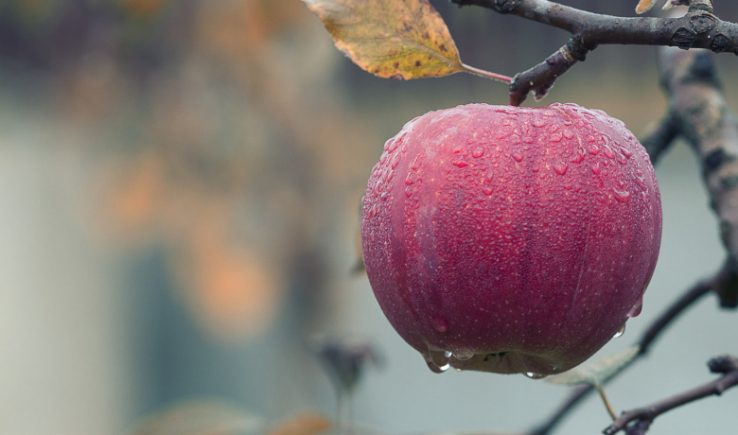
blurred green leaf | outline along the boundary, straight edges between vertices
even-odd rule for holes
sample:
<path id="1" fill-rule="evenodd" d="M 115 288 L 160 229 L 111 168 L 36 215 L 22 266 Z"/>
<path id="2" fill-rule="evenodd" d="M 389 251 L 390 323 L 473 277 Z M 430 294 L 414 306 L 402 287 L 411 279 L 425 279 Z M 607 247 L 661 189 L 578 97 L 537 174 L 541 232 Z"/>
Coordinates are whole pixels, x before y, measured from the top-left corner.
<path id="1" fill-rule="evenodd" d="M 572 385 L 587 384 L 595 386 L 601 385 L 624 368 L 635 358 L 641 348 L 637 345 L 611 355 L 599 359 L 589 364 L 575 368 L 566 372 L 556 375 L 547 377 L 546 381 L 550 383 L 572 386 Z"/>

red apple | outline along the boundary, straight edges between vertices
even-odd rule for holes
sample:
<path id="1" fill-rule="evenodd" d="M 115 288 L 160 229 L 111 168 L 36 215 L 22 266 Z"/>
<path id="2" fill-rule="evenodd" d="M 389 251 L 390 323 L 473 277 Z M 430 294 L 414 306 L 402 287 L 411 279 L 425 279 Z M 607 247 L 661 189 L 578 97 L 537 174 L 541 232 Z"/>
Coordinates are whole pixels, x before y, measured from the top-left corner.
<path id="1" fill-rule="evenodd" d="M 440 372 L 449 367 L 501 373 L 525 373 L 534 378 L 565 371 L 589 358 L 623 328 L 627 319 L 640 313 L 643 293 L 655 269 L 660 244 L 662 220 L 659 189 L 648 154 L 622 122 L 599 111 L 585 109 L 573 104 L 554 104 L 539 109 L 475 104 L 428 113 L 407 123 L 399 134 L 387 142 L 378 164 L 373 169 L 362 205 L 362 245 L 366 271 L 380 307 L 399 334 L 424 356 L 430 368 Z"/>

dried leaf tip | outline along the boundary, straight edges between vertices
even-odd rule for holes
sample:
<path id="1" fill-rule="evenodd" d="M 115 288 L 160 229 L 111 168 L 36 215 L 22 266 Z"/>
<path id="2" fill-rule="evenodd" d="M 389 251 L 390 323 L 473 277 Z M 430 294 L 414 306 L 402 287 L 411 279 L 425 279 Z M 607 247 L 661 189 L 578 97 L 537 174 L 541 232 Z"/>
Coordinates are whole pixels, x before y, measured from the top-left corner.
<path id="1" fill-rule="evenodd" d="M 656 2 L 656 0 L 640 0 L 635 10 L 637 14 L 642 14 L 649 11 L 651 9 L 652 9 Z M 669 3 L 671 2 L 666 2 Z"/>

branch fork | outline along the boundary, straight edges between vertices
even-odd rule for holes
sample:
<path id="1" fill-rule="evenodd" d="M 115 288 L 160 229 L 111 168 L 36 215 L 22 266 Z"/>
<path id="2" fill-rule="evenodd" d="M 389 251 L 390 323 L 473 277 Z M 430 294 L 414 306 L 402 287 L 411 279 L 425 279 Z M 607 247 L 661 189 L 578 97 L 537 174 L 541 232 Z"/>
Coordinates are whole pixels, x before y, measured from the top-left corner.
<path id="1" fill-rule="evenodd" d="M 738 53 L 738 25 L 720 20 L 715 14 L 711 0 L 691 0 L 686 15 L 676 18 L 631 17 L 619 17 L 592 13 L 546 0 L 450 0 L 460 6 L 474 5 L 491 9 L 499 13 L 514 15 L 568 31 L 572 36 L 568 42 L 544 61 L 528 70 L 516 75 L 510 85 L 510 105 L 520 105 L 531 91 L 538 100 L 547 94 L 556 79 L 576 63 L 585 60 L 587 53 L 602 44 L 618 44 L 675 46 L 682 49 L 704 48 L 717 53 L 728 52 Z"/>
<path id="2" fill-rule="evenodd" d="M 624 429 L 628 435 L 643 435 L 656 417 L 676 407 L 713 395 L 720 395 L 729 388 L 738 385 L 738 357 L 727 355 L 711 359 L 708 363 L 711 373 L 722 374 L 720 378 L 669 398 L 649 405 L 624 412 L 607 428 L 602 433 L 606 435 L 614 435 Z"/>

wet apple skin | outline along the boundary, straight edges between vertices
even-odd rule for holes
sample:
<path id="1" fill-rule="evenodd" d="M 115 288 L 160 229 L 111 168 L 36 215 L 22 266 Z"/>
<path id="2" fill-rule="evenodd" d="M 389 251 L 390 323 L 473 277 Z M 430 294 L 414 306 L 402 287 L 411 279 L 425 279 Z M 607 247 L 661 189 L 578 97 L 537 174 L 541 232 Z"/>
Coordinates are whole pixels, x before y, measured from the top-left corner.
<path id="1" fill-rule="evenodd" d="M 629 318 L 639 314 L 643 295 L 656 266 L 660 243 L 662 219 L 658 185 L 647 153 L 623 123 L 602 113 L 570 104 L 554 104 L 540 109 L 476 104 L 431 112 L 413 120 L 388 142 L 371 175 L 362 205 L 362 248 L 368 277 L 381 309 L 397 332 L 433 365 L 444 363 L 444 350 L 452 353 L 447 363 L 456 368 L 504 373 L 552 374 L 568 370 L 590 357 L 615 335 Z"/>

